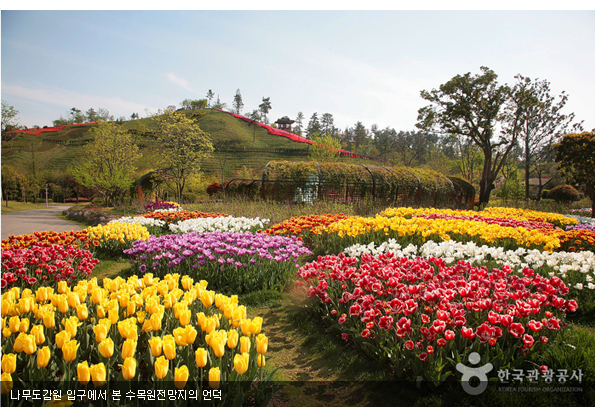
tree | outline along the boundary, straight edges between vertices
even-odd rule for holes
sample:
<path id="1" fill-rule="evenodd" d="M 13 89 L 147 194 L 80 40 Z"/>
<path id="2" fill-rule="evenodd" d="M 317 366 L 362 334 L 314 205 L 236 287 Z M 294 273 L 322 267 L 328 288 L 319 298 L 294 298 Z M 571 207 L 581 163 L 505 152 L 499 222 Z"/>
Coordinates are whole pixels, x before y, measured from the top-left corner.
<path id="1" fill-rule="evenodd" d="M 389 151 L 390 152 L 394 150 L 394 146 L 396 135 L 397 134 L 395 130 L 387 126 L 384 130 L 380 130 L 376 124 L 372 124 L 371 131 L 373 135 L 373 143 L 383 160 L 388 160 Z"/>
<path id="2" fill-rule="evenodd" d="M 441 138 L 442 151 L 451 159 L 452 164 L 464 179 L 473 184 L 476 182 L 476 172 L 483 164 L 483 155 L 481 150 L 471 139 L 455 134 Z"/>
<path id="3" fill-rule="evenodd" d="M 161 117 L 158 128 L 157 134 L 161 156 L 160 165 L 166 169 L 166 174 L 170 176 L 175 188 L 178 202 L 181 202 L 186 182 L 191 175 L 199 172 L 202 161 L 214 150 L 212 144 L 210 135 L 201 130 L 198 124 L 186 117 L 184 111 L 178 112 L 167 112 Z"/>
<path id="4" fill-rule="evenodd" d="M 191 99 L 184 99 L 180 104 L 180 108 L 184 110 L 190 110 L 191 108 Z"/>
<path id="5" fill-rule="evenodd" d="M 316 112 L 314 113 L 313 113 L 306 129 L 306 134 L 307 138 L 312 139 L 312 137 L 316 134 L 320 134 L 321 132 L 321 126 L 318 117 L 317 112 Z"/>
<path id="6" fill-rule="evenodd" d="M 14 106 L 10 105 L 5 100 L 1 100 L 1 126 L 2 134 L 14 128 L 18 127 L 18 117 L 19 111 L 14 108 Z"/>
<path id="7" fill-rule="evenodd" d="M 213 104 L 212 108 L 222 109 L 222 110 L 226 108 L 227 106 L 227 104 L 223 102 L 221 102 L 219 96 L 217 96 L 217 100 L 215 104 Z"/>
<path id="8" fill-rule="evenodd" d="M 586 195 L 591 199 L 592 213 L 592 217 L 595 217 L 595 131 L 579 133 L 572 133 L 564 135 L 561 141 L 553 146 L 556 153 L 556 162 L 560 171 L 569 181 L 580 185 L 584 187 Z"/>
<path id="9" fill-rule="evenodd" d="M 369 138 L 368 132 L 364 125 L 359 121 L 358 121 L 355 126 L 352 130 L 353 137 L 353 141 L 355 145 L 355 153 L 361 153 L 361 148 L 365 146 L 368 142 Z"/>
<path id="10" fill-rule="evenodd" d="M 451 80 L 430 92 L 422 90 L 421 97 L 433 104 L 419 109 L 416 127 L 428 131 L 434 131 L 444 134 L 454 134 L 470 138 L 482 151 L 484 156 L 484 161 L 480 185 L 479 201 L 481 205 L 485 205 L 489 202 L 490 194 L 494 187 L 494 183 L 511 150 L 517 144 L 519 111 L 515 111 L 514 114 L 504 115 L 503 108 L 509 99 L 510 91 L 509 86 L 497 84 L 497 75 L 487 67 L 481 67 L 482 74 L 476 75 L 472 77 L 470 73 L 455 76 Z"/>
<path id="11" fill-rule="evenodd" d="M 89 108 L 85 113 L 86 117 L 86 120 L 89 122 L 93 122 L 97 121 L 98 117 L 97 114 L 93 108 Z"/>
<path id="12" fill-rule="evenodd" d="M 262 101 L 263 102 L 259 105 L 259 109 L 261 113 L 262 112 L 265 124 L 268 124 L 267 113 L 272 109 L 270 99 L 270 97 L 264 98 L 263 96 Z"/>
<path id="13" fill-rule="evenodd" d="M 328 134 L 320 135 L 315 133 L 312 138 L 313 144 L 309 148 L 309 155 L 312 160 L 319 162 L 326 162 L 334 160 L 338 157 L 338 151 L 341 147 L 340 143 L 337 139 L 332 136 Z"/>
<path id="14" fill-rule="evenodd" d="M 198 100 L 192 100 L 191 103 L 191 107 L 193 110 L 198 109 L 206 108 L 208 104 L 207 99 L 200 99 Z"/>
<path id="15" fill-rule="evenodd" d="M 332 114 L 328 113 L 324 113 L 321 118 L 321 129 L 323 134 L 333 135 L 336 133 L 336 129 L 334 126 L 334 119 Z"/>
<path id="16" fill-rule="evenodd" d="M 232 105 L 234 110 L 235 110 L 235 113 L 239 115 L 244 105 L 240 91 L 238 88 L 234 97 Z"/>
<path id="17" fill-rule="evenodd" d="M 207 102 L 208 102 L 207 107 L 210 107 L 211 100 L 213 99 L 215 95 L 212 91 L 213 90 L 209 89 L 206 96 Z"/>
<path id="18" fill-rule="evenodd" d="M 525 176 L 525 199 L 529 199 L 529 180 L 536 154 L 545 146 L 551 144 L 567 131 L 570 124 L 575 117 L 574 113 L 567 115 L 560 113 L 567 101 L 568 97 L 563 91 L 557 102 L 550 92 L 550 84 L 547 80 L 539 81 L 530 79 L 519 74 L 515 76 L 518 81 L 512 90 L 511 97 L 511 109 L 520 109 L 520 119 L 518 124 L 519 140 L 523 153 Z M 582 127 L 579 123 L 574 125 L 573 132 L 582 131 Z"/>
<path id="19" fill-rule="evenodd" d="M 23 178 L 21 174 L 11 165 L 3 164 L 1 170 L 2 177 L 1 178 L 2 195 L 4 196 L 6 206 L 8 207 L 8 203 L 11 198 L 16 199 L 18 195 L 19 188 Z"/>
<path id="20" fill-rule="evenodd" d="M 93 141 L 84 147 L 84 161 L 76 167 L 73 172 L 77 182 L 85 187 L 93 189 L 103 196 L 107 206 L 113 205 L 120 200 L 133 183 L 134 179 L 135 163 L 142 156 L 138 151 L 138 147 L 133 141 L 132 135 L 114 122 L 102 122 L 88 132 L 93 137 Z"/>
<path id="21" fill-rule="evenodd" d="M 438 138 L 435 134 L 418 131 L 399 131 L 399 133 L 394 136 L 393 147 L 397 154 L 402 165 L 407 166 L 425 164 L 432 148 L 438 140 Z"/>
<path id="22" fill-rule="evenodd" d="M 304 117 L 303 113 L 301 112 L 302 111 L 298 112 L 295 122 L 297 124 L 293 127 L 297 128 L 297 130 L 294 130 L 297 134 L 301 136 L 302 134 L 303 123 Z"/>

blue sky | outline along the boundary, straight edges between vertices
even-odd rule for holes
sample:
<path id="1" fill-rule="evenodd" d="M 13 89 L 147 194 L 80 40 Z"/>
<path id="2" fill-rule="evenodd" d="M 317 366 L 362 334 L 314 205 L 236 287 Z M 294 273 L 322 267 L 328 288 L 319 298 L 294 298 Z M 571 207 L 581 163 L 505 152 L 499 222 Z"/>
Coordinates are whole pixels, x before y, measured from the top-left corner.
<path id="1" fill-rule="evenodd" d="M 458 74 L 479 73 L 482 65 L 497 72 L 501 83 L 514 84 L 516 74 L 550 81 L 552 92 L 557 95 L 564 91 L 570 96 L 564 112 L 574 112 L 588 130 L 595 128 L 595 10 L 523 11 L 231 11 L 33 11 L 3 10 L 1 16 L 1 98 L 19 110 L 20 124 L 28 126 L 51 126 L 53 120 L 66 115 L 72 106 L 82 110 L 104 108 L 116 117 L 138 113 L 141 117 L 186 99 L 203 99 L 210 88 L 230 107 L 237 88 L 242 92 L 245 114 L 257 108 L 263 97 L 270 97 L 272 122 L 284 115 L 294 118 L 300 110 L 308 120 L 314 112 L 333 114 L 336 126 L 343 129 L 360 121 L 368 128 L 373 124 L 398 130 L 414 130 L 418 110 L 427 104 L 419 95 L 421 90 L 431 90 Z"/>

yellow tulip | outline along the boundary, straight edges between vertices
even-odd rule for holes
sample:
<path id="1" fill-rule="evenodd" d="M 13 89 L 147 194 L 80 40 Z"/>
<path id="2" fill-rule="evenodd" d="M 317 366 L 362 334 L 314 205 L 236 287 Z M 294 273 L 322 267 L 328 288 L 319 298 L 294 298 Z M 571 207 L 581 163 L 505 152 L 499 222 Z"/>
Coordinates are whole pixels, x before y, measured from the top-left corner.
<path id="1" fill-rule="evenodd" d="M 20 332 L 19 331 L 20 325 L 20 319 L 18 316 L 14 316 L 10 318 L 9 319 L 9 328 L 12 333 Z"/>
<path id="2" fill-rule="evenodd" d="M 43 348 L 38 349 L 36 362 L 38 367 L 40 368 L 44 368 L 48 365 L 51 355 L 50 350 L 48 346 L 44 346 Z"/>
<path id="3" fill-rule="evenodd" d="M 106 339 L 109 328 L 107 328 L 104 324 L 100 324 L 92 326 L 95 334 L 95 341 L 99 343 Z"/>
<path id="4" fill-rule="evenodd" d="M 132 357 L 127 357 L 124 361 L 122 366 L 121 364 L 123 378 L 126 380 L 131 380 L 135 375 L 137 364 L 136 360 Z"/>
<path id="5" fill-rule="evenodd" d="M 30 334 L 25 334 L 23 337 L 23 350 L 26 354 L 31 355 L 37 351 L 35 336 Z"/>
<path id="6" fill-rule="evenodd" d="M 134 302 L 130 301 L 127 303 L 126 310 L 127 315 L 134 315 L 136 311 L 136 306 Z M 139 321 L 139 323 L 142 323 L 142 321 Z"/>
<path id="7" fill-rule="evenodd" d="M 94 288 L 91 292 L 91 300 L 93 304 L 100 304 L 102 301 L 104 297 L 104 291 L 100 288 Z"/>
<path id="8" fill-rule="evenodd" d="M 207 363 L 207 357 L 208 353 L 206 349 L 202 348 L 198 348 L 195 352 L 195 356 L 196 362 L 198 367 L 205 367 Z"/>
<path id="9" fill-rule="evenodd" d="M 106 382 L 106 369 L 104 363 L 101 363 L 93 365 L 90 368 L 90 372 L 92 380 L 93 380 L 93 384 L 98 387 L 103 386 Z"/>
<path id="10" fill-rule="evenodd" d="M 44 343 L 45 341 L 45 337 L 43 325 L 34 325 L 32 328 L 30 333 L 35 337 L 35 341 L 36 345 L 40 345 Z"/>
<path id="11" fill-rule="evenodd" d="M 52 302 L 58 309 L 61 313 L 67 313 L 69 309 L 69 306 L 65 295 L 63 294 L 55 294 L 52 298 Z"/>
<path id="12" fill-rule="evenodd" d="M 181 346 L 186 346 L 189 344 L 186 340 L 186 333 L 185 329 L 181 327 L 178 327 L 173 330 L 173 336 L 175 340 L 176 345 Z"/>
<path id="13" fill-rule="evenodd" d="M 190 323 L 191 315 L 191 311 L 188 309 L 183 309 L 185 310 L 181 310 L 179 316 L 179 321 L 182 326 L 185 326 L 189 324 Z"/>
<path id="14" fill-rule="evenodd" d="M 2 355 L 1 363 L 1 367 L 3 373 L 4 372 L 12 374 L 16 369 L 16 361 L 17 359 L 16 354 L 10 353 L 11 354 L 6 354 Z"/>
<path id="15" fill-rule="evenodd" d="M 249 363 L 249 354 L 247 353 L 242 353 L 241 355 L 237 354 L 234 357 L 234 368 L 237 373 L 241 375 L 242 374 L 246 373 Z"/>
<path id="16" fill-rule="evenodd" d="M 261 354 L 265 354 L 267 352 L 268 346 L 268 338 L 263 334 L 258 334 L 256 337 L 256 345 L 257 353 Z"/>
<path id="17" fill-rule="evenodd" d="M 191 277 L 184 275 L 181 280 L 182 284 L 182 287 L 186 290 L 190 290 L 193 284 L 193 280 Z"/>
<path id="18" fill-rule="evenodd" d="M 66 296 L 67 296 L 67 301 L 69 305 L 71 308 L 75 308 L 79 305 L 81 304 L 79 295 L 77 293 L 73 292 L 69 292 Z"/>
<path id="19" fill-rule="evenodd" d="M 42 317 L 42 318 L 44 325 L 47 329 L 51 329 L 55 327 L 55 314 L 53 311 L 49 311 L 45 313 L 44 313 Z"/>
<path id="20" fill-rule="evenodd" d="M 217 367 L 212 367 L 209 371 L 209 386 L 214 389 L 218 388 L 220 384 L 220 369 Z"/>
<path id="21" fill-rule="evenodd" d="M 96 308 L 96 312 L 99 319 L 103 319 L 106 318 L 106 312 L 105 308 L 102 305 L 98 305 Z"/>
<path id="22" fill-rule="evenodd" d="M 87 305 L 83 303 L 84 304 L 79 304 L 76 308 L 78 320 L 86 320 L 88 317 L 88 312 Z"/>
<path id="23" fill-rule="evenodd" d="M 28 335 L 24 333 L 19 333 L 13 344 L 13 351 L 19 353 L 23 351 L 25 346 L 25 337 Z"/>
<path id="24" fill-rule="evenodd" d="M 250 342 L 250 338 L 246 336 L 242 336 L 240 339 L 240 352 L 243 353 L 249 353 L 250 351 L 251 344 Z"/>
<path id="25" fill-rule="evenodd" d="M 114 343 L 112 339 L 110 338 L 106 338 L 99 343 L 98 348 L 99 351 L 102 356 L 106 358 L 110 358 L 113 355 L 114 351 Z"/>
<path id="26" fill-rule="evenodd" d="M 154 332 L 155 331 L 161 330 L 162 326 L 163 313 L 155 313 L 150 316 L 151 327 Z"/>
<path id="27" fill-rule="evenodd" d="M 12 334 L 11 330 L 7 327 L 2 330 L 2 332 L 3 336 L 7 338 L 11 336 Z"/>
<path id="28" fill-rule="evenodd" d="M 114 324 L 119 321 L 119 310 L 115 308 L 111 308 L 108 312 L 108 317 L 113 325 Z"/>
<path id="29" fill-rule="evenodd" d="M 225 350 L 225 344 L 226 340 L 221 335 L 217 334 L 217 335 L 212 336 L 210 341 L 209 344 L 213 350 L 216 357 L 223 357 Z M 212 331 L 215 332 L 217 331 Z"/>
<path id="30" fill-rule="evenodd" d="M 265 359 L 265 355 L 261 354 L 258 354 L 257 357 L 257 363 L 259 367 L 265 367 L 266 365 Z"/>
<path id="31" fill-rule="evenodd" d="M 239 333 L 235 330 L 230 330 L 228 333 L 227 346 L 231 349 L 235 349 L 237 345 L 239 337 Z"/>
<path id="32" fill-rule="evenodd" d="M 118 322 L 118 329 L 121 336 L 126 339 L 131 339 L 137 341 L 138 339 L 138 328 L 136 324 L 136 319 L 132 318 L 133 319 L 128 319 Z"/>
<path id="33" fill-rule="evenodd" d="M 58 348 L 62 349 L 63 345 L 68 341 L 71 339 L 70 333 L 67 331 L 63 330 L 56 334 L 55 337 L 55 341 Z"/>
<path id="34" fill-rule="evenodd" d="M 74 361 L 76 357 L 77 351 L 79 347 L 78 341 L 74 339 L 72 339 L 64 344 L 62 348 L 63 356 L 65 361 L 69 362 Z"/>
<path id="35" fill-rule="evenodd" d="M 32 309 L 32 304 L 29 298 L 21 298 L 18 303 L 17 307 L 20 314 L 24 314 L 30 312 Z"/>
<path id="36" fill-rule="evenodd" d="M 1 383 L 1 389 L 0 393 L 3 394 L 7 394 L 11 391 L 13 387 L 13 383 L 11 375 L 9 373 L 3 372 L 0 377 Z"/>
<path id="37" fill-rule="evenodd" d="M 65 330 L 69 332 L 71 339 L 75 337 L 77 333 L 77 327 L 81 324 L 76 316 L 72 316 L 64 321 Z"/>
<path id="38" fill-rule="evenodd" d="M 195 328 L 191 325 L 187 325 L 185 328 L 185 332 L 186 342 L 189 344 L 193 344 L 195 341 L 197 336 L 197 332 Z"/>
<path id="39" fill-rule="evenodd" d="M 28 318 L 21 318 L 19 326 L 19 332 L 21 332 L 25 333 L 29 330 L 30 322 Z"/>
<path id="40" fill-rule="evenodd" d="M 58 284 L 58 290 L 57 288 L 58 293 L 63 294 L 68 292 L 69 291 L 67 281 L 59 281 Z"/>
<path id="41" fill-rule="evenodd" d="M 250 329 L 252 334 L 256 335 L 260 334 L 263 320 L 261 317 L 256 317 L 252 319 L 252 321 Z"/>
<path id="42" fill-rule="evenodd" d="M 162 342 L 163 352 L 166 358 L 170 360 L 171 360 L 175 359 L 176 355 L 176 345 L 175 340 L 172 335 L 167 335 L 163 338 Z"/>
<path id="43" fill-rule="evenodd" d="M 162 351 L 162 341 L 160 337 L 151 337 L 148 342 L 149 342 L 150 347 L 152 356 L 154 357 L 158 357 L 161 355 Z"/>
<path id="44" fill-rule="evenodd" d="M 52 293 L 53 295 L 53 291 L 54 290 L 49 287 L 40 287 L 36 290 L 35 294 L 35 298 L 37 302 L 45 302 L 49 300 L 50 300 Z"/>
<path id="45" fill-rule="evenodd" d="M 204 290 L 202 293 L 200 298 L 203 305 L 208 308 L 209 307 L 213 304 L 214 300 L 215 292 L 213 291 L 208 290 Z"/>
<path id="46" fill-rule="evenodd" d="M 123 344 L 122 346 L 122 350 L 121 355 L 123 359 L 130 358 L 134 356 L 136 349 L 137 345 L 137 341 L 130 339 L 126 339 Z"/>
<path id="47" fill-rule="evenodd" d="M 84 385 L 87 385 L 91 379 L 91 371 L 88 365 L 88 364 L 87 360 L 77 364 L 77 377 L 79 382 Z"/>
<path id="48" fill-rule="evenodd" d="M 155 362 L 155 373 L 158 379 L 162 379 L 166 377 L 168 370 L 169 362 L 162 356 L 160 356 Z"/>
<path id="49" fill-rule="evenodd" d="M 187 366 L 184 365 L 179 368 L 175 368 L 174 381 L 175 387 L 178 389 L 183 389 L 185 386 L 189 377 L 189 371 Z"/>

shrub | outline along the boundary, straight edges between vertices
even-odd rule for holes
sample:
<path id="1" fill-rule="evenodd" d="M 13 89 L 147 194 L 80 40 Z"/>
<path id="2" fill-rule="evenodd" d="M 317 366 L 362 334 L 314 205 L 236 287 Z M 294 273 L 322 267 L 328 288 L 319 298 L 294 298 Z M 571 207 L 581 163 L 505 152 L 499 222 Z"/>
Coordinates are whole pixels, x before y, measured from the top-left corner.
<path id="1" fill-rule="evenodd" d="M 547 199 L 552 199 L 558 202 L 566 202 L 577 201 L 581 198 L 580 194 L 578 190 L 572 186 L 567 184 L 563 184 L 555 187 L 550 190 L 547 195 Z"/>

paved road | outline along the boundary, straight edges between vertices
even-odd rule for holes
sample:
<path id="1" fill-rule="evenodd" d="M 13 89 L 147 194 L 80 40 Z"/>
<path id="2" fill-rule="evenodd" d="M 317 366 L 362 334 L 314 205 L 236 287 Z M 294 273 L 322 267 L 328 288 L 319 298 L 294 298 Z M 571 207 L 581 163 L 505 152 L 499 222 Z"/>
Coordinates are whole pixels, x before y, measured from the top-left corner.
<path id="1" fill-rule="evenodd" d="M 45 231 L 52 230 L 57 232 L 75 230 L 81 230 L 82 228 L 75 224 L 60 219 L 56 215 L 69 208 L 69 206 L 54 206 L 46 209 L 22 211 L 5 214 L 1 214 L 1 239 L 6 239 L 10 235 L 15 235 L 30 234 L 36 231 Z"/>

